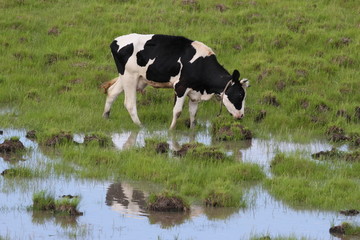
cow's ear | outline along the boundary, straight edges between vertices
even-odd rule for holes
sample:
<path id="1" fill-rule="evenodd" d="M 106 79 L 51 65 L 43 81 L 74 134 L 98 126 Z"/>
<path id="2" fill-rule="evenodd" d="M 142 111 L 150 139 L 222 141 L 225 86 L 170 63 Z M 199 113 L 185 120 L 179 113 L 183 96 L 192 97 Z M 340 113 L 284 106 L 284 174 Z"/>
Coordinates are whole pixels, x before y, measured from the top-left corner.
<path id="1" fill-rule="evenodd" d="M 233 82 L 238 82 L 240 77 L 240 72 L 238 70 L 234 70 L 233 75 L 232 73 L 232 78 Z"/>

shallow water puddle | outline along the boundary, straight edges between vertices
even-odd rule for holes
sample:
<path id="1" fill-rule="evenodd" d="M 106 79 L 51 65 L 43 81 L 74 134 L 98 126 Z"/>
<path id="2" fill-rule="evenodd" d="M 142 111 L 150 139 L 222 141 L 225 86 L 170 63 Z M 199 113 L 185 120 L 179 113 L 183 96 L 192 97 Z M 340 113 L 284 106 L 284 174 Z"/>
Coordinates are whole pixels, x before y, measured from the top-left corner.
<path id="1" fill-rule="evenodd" d="M 22 179 L 17 180 L 0 177 L 0 237 L 12 239 L 106 239 L 209 239 L 248 239 L 255 236 L 287 237 L 294 236 L 298 238 L 305 237 L 311 239 L 336 239 L 329 234 L 329 228 L 333 225 L 344 221 L 359 222 L 360 216 L 347 217 L 334 212 L 328 212 L 313 210 L 298 210 L 290 208 L 271 196 L 259 186 L 251 188 L 246 195 L 251 205 L 247 209 L 225 208 L 205 208 L 193 205 L 190 213 L 160 213 L 148 212 L 145 207 L 145 200 L 150 192 L 156 191 L 160 188 L 154 184 L 124 181 L 114 183 L 106 181 L 82 180 L 71 178 L 58 177 L 54 176 L 48 178 Z M 222 144 L 223 148 L 243 161 L 255 162 L 267 168 L 270 161 L 277 151 L 283 152 L 300 150 L 310 154 L 318 151 L 331 149 L 331 145 L 318 141 L 307 144 L 297 144 L 272 140 L 254 139 L 250 142 L 236 143 L 227 142 Z M 80 209 L 85 214 L 76 218 L 37 214 L 27 210 L 32 203 L 32 194 L 42 190 L 48 190 L 54 193 L 56 197 L 69 194 L 81 196 Z M 171 148 L 175 149 L 179 145 L 192 141 L 201 142 L 208 145 L 215 144 L 207 132 L 170 135 L 168 131 L 150 132 L 142 131 L 112 134 L 112 138 L 117 148 L 122 149 L 134 146 L 143 146 L 146 138 L 154 135 L 168 140 Z M 21 161 L 9 162 L 0 157 L 0 172 L 13 166 L 44 167 L 48 161 L 56 161 L 43 154 L 36 143 L 25 138 L 26 130 L 0 129 L 4 131 L 0 138 L 0 143 L 13 136 L 19 137 L 26 147 L 31 149 Z M 79 142 L 83 141 L 83 137 L 80 133 L 73 138 Z"/>
<path id="2" fill-rule="evenodd" d="M 295 143 L 286 141 L 279 141 L 272 139 L 268 140 L 260 139 L 256 139 L 241 141 L 213 141 L 211 135 L 208 131 L 198 132 L 186 132 L 170 133 L 167 131 L 148 132 L 144 130 L 139 131 L 128 131 L 120 133 L 116 133 L 112 134 L 112 140 L 115 146 L 120 150 L 136 146 L 137 147 L 141 147 L 145 146 L 145 139 L 150 138 L 157 137 L 161 139 L 168 139 L 167 142 L 172 150 L 179 150 L 182 144 L 192 142 L 198 142 L 207 145 L 214 145 L 219 146 L 230 154 L 234 155 L 236 159 L 240 161 L 257 163 L 262 166 L 269 176 L 269 163 L 278 152 L 282 152 L 284 153 L 297 151 L 309 156 L 314 153 L 326 150 L 331 150 L 333 146 L 326 141 L 322 141 L 316 140 L 306 144 Z M 346 150 L 347 145 L 337 146 L 338 150 Z M 84 136 L 78 135 L 78 141 L 82 143 Z"/>

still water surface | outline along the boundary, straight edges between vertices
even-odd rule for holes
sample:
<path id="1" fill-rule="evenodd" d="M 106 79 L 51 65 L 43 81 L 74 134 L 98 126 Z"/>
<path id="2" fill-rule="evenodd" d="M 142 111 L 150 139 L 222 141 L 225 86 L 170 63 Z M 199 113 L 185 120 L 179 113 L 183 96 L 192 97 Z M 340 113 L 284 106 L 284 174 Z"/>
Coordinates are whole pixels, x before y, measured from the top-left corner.
<path id="1" fill-rule="evenodd" d="M 189 239 L 248 239 L 255 236 L 288 237 L 294 236 L 299 239 L 303 236 L 307 239 L 338 239 L 329 235 L 329 228 L 344 221 L 355 222 L 360 222 L 360 217 L 347 217 L 334 212 L 311 210 L 300 210 L 294 209 L 273 198 L 268 192 L 258 185 L 249 189 L 246 194 L 250 204 L 246 209 L 226 208 L 215 209 L 192 205 L 190 213 L 153 213 L 147 211 L 144 204 L 147 196 L 151 192 L 159 190 L 159 186 L 150 183 L 126 181 L 119 181 L 115 182 L 59 177 L 52 173 L 52 177 L 26 180 L 22 179 L 14 180 L 0 177 L 0 237 L 12 239 Z M 224 143 L 223 148 L 227 150 L 229 154 L 234 154 L 239 161 L 255 162 L 262 166 L 270 178 L 269 165 L 270 161 L 278 151 L 287 152 L 300 150 L 305 154 L 309 154 L 324 150 L 330 150 L 332 146 L 325 142 L 317 141 L 306 144 L 298 144 L 273 140 L 252 139 L 252 141 L 237 143 Z M 37 214 L 27 210 L 32 203 L 32 194 L 44 189 L 52 191 L 56 197 L 69 194 L 81 196 L 80 209 L 85 215 L 76 218 Z M 176 149 L 183 143 L 194 141 L 201 142 L 208 145 L 215 143 L 208 132 L 203 132 L 187 134 L 173 134 L 169 135 L 167 131 L 149 132 L 143 130 L 135 132 L 114 133 L 112 137 L 114 144 L 119 150 L 135 146 L 143 146 L 145 138 L 155 135 L 167 139 L 172 149 Z M 25 166 L 33 168 L 45 168 L 51 162 L 61 161 L 61 159 L 51 159 L 42 153 L 37 143 L 25 138 L 26 133 L 25 129 L 1 129 L 5 132 L 0 137 L 0 143 L 11 136 L 18 136 L 25 146 L 31 149 L 24 157 L 22 161 L 8 161 L 0 156 L 0 172 L 6 169 L 17 166 Z M 85 136 L 81 134 L 77 134 L 73 139 L 81 144 Z"/>

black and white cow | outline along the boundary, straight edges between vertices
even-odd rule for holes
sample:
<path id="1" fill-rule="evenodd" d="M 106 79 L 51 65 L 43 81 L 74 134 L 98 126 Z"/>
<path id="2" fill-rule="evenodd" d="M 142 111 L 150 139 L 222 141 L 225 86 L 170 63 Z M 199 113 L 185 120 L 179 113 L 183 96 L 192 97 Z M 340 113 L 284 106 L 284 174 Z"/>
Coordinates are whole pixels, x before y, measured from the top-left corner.
<path id="1" fill-rule="evenodd" d="M 103 116 L 107 118 L 109 117 L 111 106 L 120 93 L 124 90 L 125 96 L 125 100 L 124 104 L 135 124 L 142 125 L 137 115 L 136 98 L 136 90 L 142 90 L 148 85 L 158 88 L 174 88 L 176 97 L 170 129 L 175 127 L 177 119 L 181 113 L 186 96 L 189 96 L 190 127 L 194 126 L 195 117 L 199 101 L 204 100 L 208 100 L 214 95 L 220 96 L 224 105 L 234 118 L 239 119 L 244 116 L 244 112 L 246 92 L 248 85 L 248 81 L 246 78 L 239 81 L 240 73 L 235 69 L 232 75 L 219 64 L 213 51 L 203 43 L 178 36 L 129 34 L 117 38 L 111 43 L 110 47 L 119 73 L 119 77 L 109 82 L 103 86 L 107 95 Z"/>

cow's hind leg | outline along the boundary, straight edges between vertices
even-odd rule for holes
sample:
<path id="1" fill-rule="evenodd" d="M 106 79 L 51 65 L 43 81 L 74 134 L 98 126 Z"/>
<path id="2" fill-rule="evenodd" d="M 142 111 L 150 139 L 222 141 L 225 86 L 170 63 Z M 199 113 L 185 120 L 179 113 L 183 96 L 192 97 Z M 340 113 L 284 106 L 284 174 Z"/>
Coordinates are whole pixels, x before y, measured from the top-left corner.
<path id="1" fill-rule="evenodd" d="M 170 129 L 174 129 L 174 128 L 176 124 L 177 119 L 180 115 L 182 111 L 183 105 L 185 101 L 185 95 L 181 97 L 176 97 L 175 102 L 175 104 L 173 110 L 173 117 L 172 122 L 170 126 Z"/>
<path id="2" fill-rule="evenodd" d="M 198 106 L 198 101 L 192 101 L 190 98 L 189 103 L 189 107 L 190 123 L 190 128 L 193 128 L 195 125 L 195 117 L 197 112 Z"/>
<path id="3" fill-rule="evenodd" d="M 113 103 L 117 98 L 122 91 L 124 90 L 122 81 L 119 77 L 113 85 L 111 85 L 107 90 L 106 88 L 107 94 L 107 96 L 104 109 L 103 116 L 105 118 L 109 118 L 111 107 Z"/>

